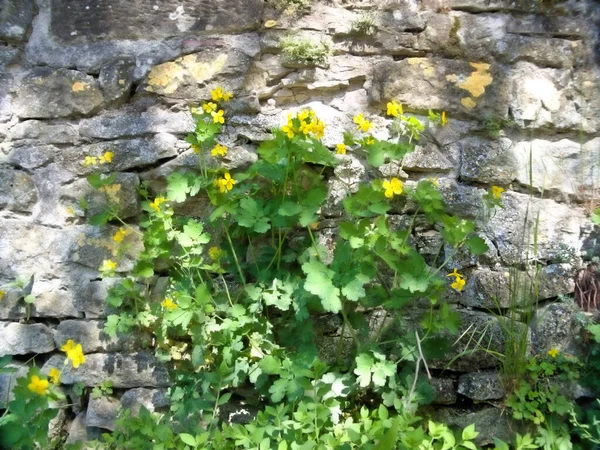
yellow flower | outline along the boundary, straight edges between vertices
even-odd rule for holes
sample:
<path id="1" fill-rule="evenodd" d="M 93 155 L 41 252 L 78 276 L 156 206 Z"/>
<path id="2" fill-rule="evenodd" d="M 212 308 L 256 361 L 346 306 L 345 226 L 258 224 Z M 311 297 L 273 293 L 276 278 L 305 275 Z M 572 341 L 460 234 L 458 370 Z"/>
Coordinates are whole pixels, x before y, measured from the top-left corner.
<path id="1" fill-rule="evenodd" d="M 359 130 L 364 131 L 362 132 L 367 132 L 371 129 L 372 125 L 370 121 L 369 121 L 364 118 L 362 113 L 357 115 L 356 115 L 353 120 L 357 125 Z"/>
<path id="2" fill-rule="evenodd" d="M 157 197 L 151 204 L 150 202 L 150 207 L 151 207 L 157 211 L 155 212 L 160 212 L 160 204 L 161 204 L 167 201 L 167 199 L 163 197 Z"/>
<path id="3" fill-rule="evenodd" d="M 384 195 L 389 198 L 391 198 L 395 195 L 400 195 L 403 191 L 403 186 L 402 182 L 398 179 L 394 177 L 390 180 L 385 180 L 382 185 L 385 190 Z"/>
<path id="4" fill-rule="evenodd" d="M 336 153 L 339 154 L 346 154 L 347 149 L 345 144 L 341 143 L 342 144 L 337 144 L 337 149 Z"/>
<path id="5" fill-rule="evenodd" d="M 33 392 L 41 396 L 43 396 L 47 394 L 49 383 L 46 379 L 41 379 L 36 375 L 32 375 L 31 381 L 28 385 L 28 389 Z"/>
<path id="6" fill-rule="evenodd" d="M 193 151 L 195 154 L 199 154 L 201 150 L 200 146 L 192 144 L 191 147 Z"/>
<path id="7" fill-rule="evenodd" d="M 233 95 L 232 93 L 228 91 L 224 91 L 223 96 L 223 101 L 226 102 L 230 101 L 232 99 Z"/>
<path id="8" fill-rule="evenodd" d="M 282 131 L 286 134 L 289 139 L 293 138 L 295 134 L 295 130 L 294 129 L 293 124 L 290 119 L 286 125 L 282 127 Z"/>
<path id="9" fill-rule="evenodd" d="M 450 286 L 460 292 L 464 287 L 466 283 L 465 279 L 462 275 L 458 273 L 457 269 L 455 268 L 453 272 L 449 274 L 446 275 L 446 276 L 455 278 L 454 282 Z"/>
<path id="10" fill-rule="evenodd" d="M 319 139 L 323 138 L 324 134 L 324 123 L 318 120 L 315 120 L 312 124 L 312 131 L 315 135 L 316 138 Z"/>
<path id="11" fill-rule="evenodd" d="M 370 136 L 369 136 L 365 139 L 365 143 L 368 145 L 373 145 L 375 142 L 374 138 Z"/>
<path id="12" fill-rule="evenodd" d="M 492 186 L 491 190 L 492 192 L 492 196 L 496 199 L 500 199 L 501 197 L 501 195 L 504 191 L 505 190 L 501 187 L 496 186 Z"/>
<path id="13" fill-rule="evenodd" d="M 117 267 L 117 263 L 109 259 L 110 260 L 104 260 L 102 264 L 99 269 L 102 272 L 110 272 L 115 271 Z"/>
<path id="14" fill-rule="evenodd" d="M 128 233 L 128 230 L 127 230 L 122 227 L 120 227 L 113 237 L 113 240 L 118 243 L 124 242 L 123 241 L 124 239 Z"/>
<path id="15" fill-rule="evenodd" d="M 559 354 L 559 350 L 555 348 L 551 348 L 547 353 L 549 355 L 553 358 L 557 358 L 555 357 Z"/>
<path id="16" fill-rule="evenodd" d="M 1 301 L 5 294 L 5 291 L 1 290 L 0 291 L 0 301 Z"/>
<path id="17" fill-rule="evenodd" d="M 209 256 L 214 262 L 222 257 L 222 252 L 220 248 L 215 246 L 212 246 L 208 251 Z"/>
<path id="18" fill-rule="evenodd" d="M 442 126 L 446 126 L 448 122 L 445 111 L 442 111 L 441 116 L 441 124 Z"/>
<path id="19" fill-rule="evenodd" d="M 224 173 L 224 178 L 218 179 L 217 184 L 221 193 L 225 193 L 233 189 L 233 185 L 237 182 L 232 178 L 228 172 Z"/>
<path id="20" fill-rule="evenodd" d="M 52 383 L 56 385 L 57 384 L 59 383 L 60 379 L 61 371 L 56 368 L 52 368 L 49 373 L 49 376 Z"/>
<path id="21" fill-rule="evenodd" d="M 84 158 L 83 165 L 86 167 L 91 166 L 97 164 L 97 157 L 93 156 L 87 156 Z"/>
<path id="22" fill-rule="evenodd" d="M 161 306 L 166 309 L 171 310 L 172 310 L 178 307 L 177 306 L 170 297 L 166 297 L 162 303 L 161 301 Z"/>
<path id="23" fill-rule="evenodd" d="M 110 151 L 108 151 L 99 157 L 99 161 L 101 165 L 102 164 L 112 163 L 113 157 L 114 157 L 114 153 Z"/>
<path id="24" fill-rule="evenodd" d="M 214 148 L 211 151 L 212 156 L 214 157 L 219 156 L 224 157 L 227 153 L 227 147 L 219 144 L 216 144 Z"/>
<path id="25" fill-rule="evenodd" d="M 217 106 L 218 105 L 213 102 L 209 102 L 207 103 L 202 104 L 202 108 L 206 113 L 210 113 L 217 110 Z"/>
<path id="26" fill-rule="evenodd" d="M 77 369 L 81 364 L 85 363 L 85 357 L 83 353 L 81 344 L 76 344 L 73 340 L 69 340 L 61 347 L 61 351 L 65 352 L 68 359 L 72 361 L 73 368 Z"/>
<path id="27" fill-rule="evenodd" d="M 214 101 L 220 101 L 223 97 L 223 91 L 221 87 L 220 86 L 211 91 L 211 96 Z"/>
<path id="28" fill-rule="evenodd" d="M 401 104 L 398 104 L 394 99 L 392 102 L 388 102 L 387 105 L 387 115 L 395 117 L 399 117 L 397 116 L 403 114 L 403 109 Z"/>
<path id="29" fill-rule="evenodd" d="M 213 123 L 218 123 L 223 124 L 224 122 L 224 116 L 223 118 L 224 111 L 222 110 L 217 111 L 219 112 L 211 112 L 211 116 L 213 117 Z"/>

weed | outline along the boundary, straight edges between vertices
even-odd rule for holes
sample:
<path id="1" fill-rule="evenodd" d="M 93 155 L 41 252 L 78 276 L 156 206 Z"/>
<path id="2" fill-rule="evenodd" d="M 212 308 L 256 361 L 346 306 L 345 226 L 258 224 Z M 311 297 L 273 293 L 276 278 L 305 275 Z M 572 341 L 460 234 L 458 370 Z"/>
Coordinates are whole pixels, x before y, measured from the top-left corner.
<path id="1" fill-rule="evenodd" d="M 511 119 L 506 119 L 495 117 L 489 117 L 483 120 L 483 125 L 485 128 L 488 135 L 493 138 L 498 138 L 503 131 L 513 129 L 517 124 Z"/>
<path id="2" fill-rule="evenodd" d="M 374 34 L 377 28 L 373 15 L 369 13 L 363 13 L 351 22 L 351 31 L 353 34 L 364 35 L 369 35 Z"/>
<path id="3" fill-rule="evenodd" d="M 313 0 L 268 0 L 269 3 L 274 6 L 277 10 L 283 11 L 287 14 L 303 13 L 310 10 Z"/>
<path id="4" fill-rule="evenodd" d="M 286 36 L 281 39 L 281 46 L 284 57 L 290 62 L 312 65 L 325 65 L 332 51 L 330 43 L 324 40 L 317 42 L 310 39 L 296 36 Z"/>

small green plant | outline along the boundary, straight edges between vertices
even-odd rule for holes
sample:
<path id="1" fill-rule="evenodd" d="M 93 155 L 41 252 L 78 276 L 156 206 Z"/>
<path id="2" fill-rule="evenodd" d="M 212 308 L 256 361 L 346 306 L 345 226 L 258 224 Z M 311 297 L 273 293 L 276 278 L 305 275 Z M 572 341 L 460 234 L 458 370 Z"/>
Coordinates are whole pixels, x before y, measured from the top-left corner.
<path id="1" fill-rule="evenodd" d="M 377 29 L 374 17 L 371 13 L 363 13 L 354 19 L 351 23 L 350 29 L 353 34 L 364 35 L 370 35 L 375 33 Z"/>
<path id="2" fill-rule="evenodd" d="M 511 119 L 507 119 L 495 117 L 489 117 L 483 120 L 483 125 L 488 135 L 493 138 L 498 138 L 502 131 L 509 130 L 515 127 L 516 123 Z"/>
<path id="3" fill-rule="evenodd" d="M 98 386 L 96 386 L 92 389 L 91 396 L 96 399 L 100 398 L 104 396 L 109 396 L 113 394 L 113 382 L 109 380 L 105 380 Z"/>
<path id="4" fill-rule="evenodd" d="M 286 36 L 282 38 L 280 43 L 283 55 L 288 62 L 311 65 L 325 65 L 332 52 L 330 42 L 323 40 L 316 42 L 312 39 L 296 36 Z"/>

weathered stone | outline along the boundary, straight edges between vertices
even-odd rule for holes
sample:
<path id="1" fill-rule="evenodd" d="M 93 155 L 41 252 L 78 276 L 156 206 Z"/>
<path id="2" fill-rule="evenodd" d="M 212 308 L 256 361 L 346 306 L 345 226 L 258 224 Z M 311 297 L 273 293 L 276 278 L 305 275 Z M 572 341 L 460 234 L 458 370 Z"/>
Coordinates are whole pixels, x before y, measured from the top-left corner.
<path id="1" fill-rule="evenodd" d="M 38 280 L 33 283 L 33 287 L 31 293 L 35 298 L 35 302 L 31 305 L 31 317 L 48 318 L 59 318 L 80 317 L 81 313 L 76 308 L 72 289 L 67 280 L 71 274 L 65 269 L 63 273 L 64 280 L 59 279 L 47 280 Z"/>
<path id="2" fill-rule="evenodd" d="M 491 400 L 504 398 L 505 393 L 501 381 L 497 372 L 477 372 L 475 373 L 471 373 L 460 376 L 458 384 L 458 393 L 476 401 Z"/>
<path id="3" fill-rule="evenodd" d="M 435 144 L 431 143 L 427 143 L 424 145 L 416 145 L 414 152 L 407 154 L 403 161 L 403 169 L 407 171 L 420 172 L 447 172 L 452 170 L 454 166 L 450 160 L 443 154 L 439 150 Z"/>
<path id="4" fill-rule="evenodd" d="M 179 150 L 189 148 L 189 144 L 179 140 L 175 136 L 165 133 L 160 133 L 151 138 L 125 139 L 114 140 L 70 148 L 62 151 L 58 157 L 62 166 L 74 173 L 83 174 L 122 171 L 155 164 L 156 162 L 176 156 Z M 112 163 L 106 164 L 99 164 L 85 167 L 84 162 L 84 156 L 93 156 L 100 157 L 107 152 L 113 153 Z"/>
<path id="5" fill-rule="evenodd" d="M 19 168 L 28 169 L 32 169 L 37 168 L 47 163 L 51 160 L 53 152 L 57 151 L 56 147 L 48 146 L 19 146 L 13 148 L 9 156 L 10 163 Z"/>
<path id="6" fill-rule="evenodd" d="M 42 224 L 52 226 L 61 226 L 68 222 L 73 221 L 76 215 L 75 210 L 80 208 L 78 200 L 69 205 L 61 205 L 60 200 L 62 186 L 67 183 L 73 181 L 74 175 L 56 163 L 52 163 L 39 169 L 34 172 L 34 179 L 38 188 L 40 196 L 40 200 L 32 211 L 36 221 Z"/>
<path id="7" fill-rule="evenodd" d="M 174 113 L 160 108 L 151 108 L 142 113 L 135 111 L 120 111 L 113 113 L 106 114 L 83 120 L 80 123 L 80 134 L 84 137 L 106 139 L 114 139 L 141 136 L 156 133 L 169 133 L 180 134 L 189 132 L 193 130 L 195 125 L 189 112 L 178 112 Z"/>
<path id="8" fill-rule="evenodd" d="M 141 349 L 150 345 L 151 337 L 148 333 L 140 332 L 135 332 L 131 333 L 126 336 L 120 335 L 114 338 L 107 335 L 103 332 L 105 323 L 104 321 L 63 320 L 57 327 L 55 337 L 56 344 L 59 348 L 66 343 L 69 339 L 82 344 L 84 353 L 105 352 L 114 352 L 121 351 L 130 352 Z"/>
<path id="9" fill-rule="evenodd" d="M 337 39 L 334 47 L 335 53 L 342 52 L 357 56 L 385 55 L 398 56 L 409 56 L 414 57 L 426 55 L 426 51 L 421 45 L 418 38 L 415 34 L 408 32 L 390 32 L 389 29 L 384 31 L 379 31 L 372 35 L 356 36 L 344 39 Z"/>
<path id="10" fill-rule="evenodd" d="M 454 409 L 450 407 L 439 407 L 435 409 L 428 409 L 428 412 L 434 420 L 441 422 L 449 426 L 463 429 L 472 424 L 475 424 L 475 430 L 480 433 L 473 441 L 478 445 L 482 445 L 493 444 L 495 438 L 500 439 L 506 442 L 512 442 L 514 438 L 514 433 L 520 429 L 515 422 L 510 419 L 511 415 L 498 408 L 488 407 L 481 409 L 472 410 L 466 409 Z"/>
<path id="11" fill-rule="evenodd" d="M 570 130 L 590 132 L 594 132 L 600 129 L 600 76 L 592 71 L 584 70 L 579 70 L 574 73 L 565 70 L 553 69 L 540 69 L 530 63 L 521 62 L 516 64 L 510 76 L 510 93 L 508 104 L 518 126 L 525 128 L 553 128 L 559 130 Z"/>
<path id="12" fill-rule="evenodd" d="M 523 260 L 535 258 L 542 260 L 552 260 L 557 249 L 562 245 L 579 249 L 579 236 L 582 223 L 585 221 L 583 211 L 575 206 L 560 204 L 552 200 L 531 198 L 527 195 L 514 192 L 506 192 L 502 194 L 503 208 L 495 210 L 485 228 L 485 233 L 495 244 L 504 263 L 509 266 L 518 264 Z M 535 248 L 538 252 L 534 254 L 534 233 L 537 235 Z"/>
<path id="13" fill-rule="evenodd" d="M 131 59 L 120 59 L 106 65 L 100 72 L 99 80 L 99 84 L 106 102 L 117 105 L 123 104 L 132 88 L 135 65 L 135 61 Z"/>
<path id="14" fill-rule="evenodd" d="M 103 396 L 96 398 L 92 395 L 89 401 L 85 421 L 87 426 L 107 429 L 111 431 L 114 431 L 116 427 L 115 421 L 118 414 L 120 403 L 118 399 Z"/>
<path id="15" fill-rule="evenodd" d="M 66 117 L 76 115 L 84 115 L 94 112 L 102 104 L 103 98 L 96 79 L 81 72 L 64 69 L 53 69 L 46 67 L 38 67 L 25 74 L 18 90 L 15 102 L 17 114 L 20 118 L 26 119 Z"/>
<path id="16" fill-rule="evenodd" d="M 61 40 L 69 42 L 85 39 L 92 40 L 117 39 L 162 39 L 172 36 L 188 33 L 209 32 L 217 30 L 221 33 L 238 32 L 256 28 L 261 18 L 263 4 L 260 0 L 195 1 L 191 0 L 177 1 L 169 0 L 161 2 L 153 7 L 142 0 L 110 0 L 97 5 L 93 8 L 86 7 L 84 3 L 73 4 L 68 0 L 52 0 L 52 33 Z"/>
<path id="17" fill-rule="evenodd" d="M 26 212 L 31 211 L 33 206 L 38 201 L 38 193 L 35 184 L 29 175 L 21 171 L 0 169 L 0 208 L 5 208 L 13 211 Z"/>
<path id="18" fill-rule="evenodd" d="M 113 207 L 117 207 L 117 213 L 121 219 L 137 216 L 141 211 L 140 200 L 137 190 L 139 183 L 139 178 L 137 174 L 127 173 L 118 173 L 113 183 L 103 186 L 98 189 L 93 188 L 87 180 L 80 180 L 70 185 L 64 187 L 64 191 L 62 197 L 63 202 L 69 205 L 77 204 L 78 201 L 83 198 L 86 204 L 85 214 L 89 217 L 102 213 Z"/>
<path id="19" fill-rule="evenodd" d="M 482 197 L 486 192 L 482 189 L 458 183 L 455 180 L 448 178 L 438 180 L 439 188 L 449 213 L 459 215 L 466 218 L 477 218 L 481 213 L 483 206 L 483 202 Z"/>
<path id="20" fill-rule="evenodd" d="M 86 413 L 79 413 L 71 423 L 68 430 L 68 436 L 65 443 L 68 444 L 74 444 L 78 442 L 84 443 L 91 440 L 100 439 L 102 434 L 103 430 L 96 428 L 86 426 Z"/>
<path id="21" fill-rule="evenodd" d="M 16 48 L 0 46 L 0 70 L 5 71 L 7 66 L 15 62 L 21 53 L 19 49 Z"/>
<path id="22" fill-rule="evenodd" d="M 140 409 L 142 406 L 151 412 L 154 412 L 158 409 L 166 407 L 169 405 L 169 400 L 166 389 L 157 389 L 138 388 L 129 390 L 123 394 L 120 400 L 122 410 L 130 410 L 132 415 L 135 416 L 139 414 Z"/>
<path id="23" fill-rule="evenodd" d="M 325 205 L 322 211 L 328 216 L 342 215 L 342 202 L 344 198 L 357 191 L 361 181 L 364 181 L 366 177 L 366 170 L 362 163 L 357 158 L 352 155 L 347 154 L 345 155 L 335 155 L 338 162 L 334 169 L 335 178 L 331 178 L 328 183 L 328 193 Z"/>
<path id="24" fill-rule="evenodd" d="M 156 360 L 154 356 L 145 352 L 140 352 L 131 354 L 119 353 L 101 354 L 97 353 L 85 355 L 87 361 L 75 370 L 69 365 L 64 368 L 61 375 L 62 384 L 73 384 L 81 381 L 87 387 L 99 386 L 103 381 L 111 381 L 114 388 L 131 388 L 143 386 L 148 387 L 165 387 L 169 385 L 169 378 L 167 368 Z M 65 357 L 61 355 L 54 355 L 44 364 L 43 371 L 48 370 L 52 367 L 63 368 Z"/>
<path id="25" fill-rule="evenodd" d="M 104 260 L 110 259 L 117 262 L 117 272 L 126 272 L 132 269 L 133 265 L 143 248 L 143 245 L 137 233 L 127 233 L 122 243 L 118 243 L 113 240 L 114 234 L 118 231 L 119 227 L 110 226 L 99 229 L 98 227 L 82 226 L 72 231 L 69 237 L 69 261 L 97 270 L 102 265 Z"/>
<path id="26" fill-rule="evenodd" d="M 449 378 L 433 378 L 429 380 L 429 382 L 435 393 L 435 399 L 433 402 L 434 404 L 443 405 L 453 404 L 456 403 L 457 399 L 456 391 L 454 387 L 454 381 Z"/>
<path id="27" fill-rule="evenodd" d="M 13 355 L 24 355 L 32 353 L 40 354 L 45 353 L 52 352 L 55 348 L 52 330 L 41 324 L 34 324 L 28 325 L 10 322 L 0 322 L 0 356 Z"/>
<path id="28" fill-rule="evenodd" d="M 582 322 L 576 317 L 580 312 L 579 308 L 573 303 L 555 303 L 542 307 L 537 311 L 535 320 L 532 324 L 532 338 L 531 342 L 534 353 L 544 354 L 553 347 L 563 353 L 581 356 L 585 353 L 587 346 L 581 339 L 583 328 Z"/>
<path id="29" fill-rule="evenodd" d="M 478 62 L 471 62 L 434 58 L 410 58 L 397 62 L 384 62 L 375 67 L 373 78 L 372 101 L 382 109 L 386 102 L 395 99 L 414 111 L 425 111 L 429 109 L 444 110 L 454 117 L 480 117 L 487 114 L 504 118 L 507 114 L 507 105 L 508 91 L 501 68 L 493 64 Z"/>
<path id="30" fill-rule="evenodd" d="M 210 98 L 210 91 L 218 85 L 235 93 L 241 90 L 244 82 L 244 78 L 251 65 L 251 58 L 243 53 L 236 50 L 214 48 L 198 53 L 188 55 L 153 67 L 143 85 L 143 90 L 173 99 L 184 99 L 190 102 L 196 102 Z"/>
<path id="31" fill-rule="evenodd" d="M 8 403 L 14 399 L 14 395 L 13 390 L 16 384 L 16 380 L 27 375 L 28 370 L 28 366 L 20 363 L 12 363 L 5 366 L 8 368 L 16 371 L 8 373 L 8 372 L 0 373 L 0 408 L 4 408 Z"/>
<path id="32" fill-rule="evenodd" d="M 57 123 L 55 124 L 37 120 L 27 120 L 16 124 L 10 131 L 10 140 L 36 140 L 43 144 L 72 144 L 79 141 L 79 136 L 77 130 L 79 125 L 72 123 Z"/>
<path id="33" fill-rule="evenodd" d="M 514 179 L 519 168 L 517 159 L 512 152 L 512 143 L 509 139 L 503 138 L 495 140 L 488 140 L 474 136 L 462 140 L 454 144 L 461 151 L 461 157 L 460 176 L 465 179 L 482 183 L 504 185 L 508 184 Z"/>
<path id="34" fill-rule="evenodd" d="M 108 294 L 109 289 L 119 283 L 122 280 L 118 278 L 104 278 L 99 281 L 91 281 L 79 283 L 77 291 L 75 303 L 78 310 L 83 312 L 86 319 L 99 319 L 106 318 L 108 306 L 105 300 Z"/>
<path id="35" fill-rule="evenodd" d="M 514 157 L 517 161 L 515 179 L 524 186 L 531 186 L 537 191 L 546 193 L 560 199 L 570 199 L 583 200 L 592 196 L 600 178 L 600 162 L 598 158 L 598 149 L 600 149 L 600 138 L 595 138 L 584 143 L 580 143 L 565 139 L 554 142 L 537 139 L 530 141 L 523 141 L 516 143 L 513 151 Z"/>
<path id="36" fill-rule="evenodd" d="M 31 25 L 34 15 L 34 0 L 2 0 L 0 7 L 0 40 L 21 41 L 25 39 Z"/>

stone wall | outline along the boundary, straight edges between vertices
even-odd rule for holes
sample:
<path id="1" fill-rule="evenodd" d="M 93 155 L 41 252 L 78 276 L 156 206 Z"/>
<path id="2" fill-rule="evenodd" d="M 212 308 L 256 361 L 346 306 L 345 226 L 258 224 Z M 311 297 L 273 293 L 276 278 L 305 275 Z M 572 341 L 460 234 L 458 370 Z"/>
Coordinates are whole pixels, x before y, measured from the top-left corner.
<path id="1" fill-rule="evenodd" d="M 479 258 L 457 257 L 450 263 L 468 276 L 465 292 L 448 299 L 463 317 L 463 330 L 490 328 L 493 348 L 503 352 L 501 325 L 487 310 L 494 307 L 493 297 L 506 307 L 510 289 L 504 272 L 531 256 L 542 264 L 541 289 L 544 312 L 532 333 L 533 351 L 545 351 L 551 346 L 575 352 L 577 323 L 569 305 L 552 301 L 573 291 L 573 268 L 585 259 L 600 255 L 599 232 L 587 218 L 600 197 L 600 72 L 597 42 L 600 11 L 595 0 L 320 0 L 308 12 L 284 13 L 259 0 L 0 0 L 0 286 L 6 293 L 0 304 L 0 355 L 14 355 L 16 365 L 37 353 L 36 364 L 61 364 L 60 346 L 70 338 L 83 343 L 88 362 L 78 371 L 63 374 L 63 382 L 94 386 L 111 379 L 120 400 L 90 399 L 87 406 L 71 392 L 74 414 L 58 416 L 75 440 L 111 427 L 119 404 L 163 406 L 167 374 L 146 349 L 151 337 L 144 335 L 111 340 L 102 333 L 107 288 L 117 280 L 100 279 L 98 266 L 118 251 L 112 226 L 102 230 L 86 224 L 86 216 L 102 208 L 102 198 L 96 197 L 84 178 L 94 170 L 118 172 L 113 192 L 123 218 L 134 224 L 141 207 L 136 188 L 143 180 L 158 191 L 171 171 L 194 167 L 197 159 L 183 139 L 193 126 L 188 107 L 208 98 L 210 90 L 220 84 L 235 93 L 223 138 L 230 149 L 225 163 L 232 171 L 254 160 L 256 145 L 267 138 L 271 126 L 282 124 L 289 112 L 309 105 L 326 124 L 324 143 L 333 148 L 358 112 L 379 114 L 391 98 L 401 102 L 407 112 L 425 116 L 428 109 L 446 110 L 450 123 L 422 141 L 403 166 L 409 180 L 435 176 L 451 210 L 474 217 L 482 210 L 482 196 L 491 184 L 505 186 L 504 209 L 495 214 L 480 232 L 491 249 Z M 466 356 L 435 382 L 440 405 L 499 399 L 503 394 L 496 374 L 497 359 L 483 354 Z M 333 52 L 325 66 L 298 64 L 281 57 L 280 38 L 291 33 L 331 44 Z M 331 180 L 326 220 L 340 217 L 344 187 L 371 177 L 359 159 L 348 154 Z M 474 405 L 476 417 L 438 408 L 449 422 L 497 423 L 499 410 Z M 115 160 L 97 169 L 83 166 L 84 156 L 96 156 L 112 151 Z M 440 240 L 435 230 L 427 230 L 418 239 L 425 255 Z M 121 273 L 131 268 L 136 246 L 134 241 L 116 269 Z M 375 26 L 361 34 L 351 24 L 368 14 Z M 528 237 L 539 212 L 537 255 Z M 0 409 L 7 398 L 8 377 L 0 378 Z M 385 120 L 375 120 L 376 137 L 386 137 Z M 327 335 L 339 333 L 339 325 L 333 319 L 324 326 Z M 29 311 L 22 297 L 30 293 L 36 298 Z M 336 232 L 333 225 L 321 231 L 322 240 Z M 184 213 L 191 214 L 203 205 L 185 205 Z M 20 287 L 6 285 L 17 278 L 26 280 Z M 79 204 L 82 197 L 90 206 L 85 213 Z M 444 368 L 444 360 L 431 365 Z"/>

